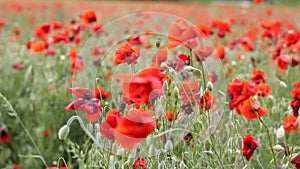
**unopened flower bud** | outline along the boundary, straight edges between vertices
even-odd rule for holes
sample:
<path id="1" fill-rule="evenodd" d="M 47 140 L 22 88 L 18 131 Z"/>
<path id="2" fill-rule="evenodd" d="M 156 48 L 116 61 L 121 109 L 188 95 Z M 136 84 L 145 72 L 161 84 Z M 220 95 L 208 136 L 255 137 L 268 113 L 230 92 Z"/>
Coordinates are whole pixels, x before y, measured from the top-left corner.
<path id="1" fill-rule="evenodd" d="M 166 81 L 163 82 L 163 87 L 165 91 L 168 91 L 168 82 Z"/>
<path id="2" fill-rule="evenodd" d="M 207 89 L 210 91 L 214 90 L 213 89 L 213 83 L 210 81 L 208 81 L 207 85 Z"/>
<path id="3" fill-rule="evenodd" d="M 276 151 L 283 151 L 284 149 L 282 146 L 277 144 L 278 145 L 273 146 L 273 149 Z"/>
<path id="4" fill-rule="evenodd" d="M 173 148 L 173 144 L 171 140 L 167 140 L 166 144 L 165 145 L 165 150 L 172 150 Z"/>
<path id="5" fill-rule="evenodd" d="M 277 139 L 278 138 L 282 138 L 285 134 L 285 132 L 283 126 L 281 126 L 281 127 L 277 129 L 276 134 Z"/>
<path id="6" fill-rule="evenodd" d="M 160 46 L 161 41 L 160 40 L 156 40 L 155 43 L 157 48 L 161 47 Z"/>
<path id="7" fill-rule="evenodd" d="M 70 129 L 71 128 L 67 125 L 62 126 L 59 130 L 58 134 L 58 138 L 61 140 L 65 140 L 68 136 Z"/>
<path id="8" fill-rule="evenodd" d="M 285 82 L 284 81 L 280 81 L 279 83 L 281 87 L 282 87 L 286 88 L 287 86 Z"/>
<path id="9" fill-rule="evenodd" d="M 178 97 L 180 92 L 179 91 L 178 87 L 175 86 L 172 94 L 176 99 Z"/>

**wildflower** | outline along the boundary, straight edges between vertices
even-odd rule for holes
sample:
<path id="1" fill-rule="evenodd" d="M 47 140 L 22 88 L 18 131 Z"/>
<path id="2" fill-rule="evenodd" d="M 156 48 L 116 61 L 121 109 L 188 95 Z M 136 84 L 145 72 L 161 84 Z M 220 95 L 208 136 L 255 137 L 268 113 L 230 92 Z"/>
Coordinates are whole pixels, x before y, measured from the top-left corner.
<path id="1" fill-rule="evenodd" d="M 122 118 L 117 109 L 113 109 L 108 112 L 107 111 L 106 117 L 106 121 L 102 122 L 100 125 L 100 132 L 102 136 L 108 139 L 114 139 L 114 130 L 121 119 Z"/>
<path id="2" fill-rule="evenodd" d="M 261 107 L 251 98 L 248 99 L 240 103 L 236 110 L 238 114 L 242 114 L 244 116 L 249 120 L 256 119 L 254 118 L 259 118 L 267 114 L 268 110 L 269 109 Z"/>
<path id="3" fill-rule="evenodd" d="M 243 139 L 243 145 L 242 152 L 243 156 L 245 156 L 248 162 L 251 159 L 256 148 L 259 147 L 258 141 L 250 134 L 247 134 Z"/>
<path id="4" fill-rule="evenodd" d="M 147 42 L 145 38 L 146 37 L 141 36 L 138 34 L 134 34 L 134 35 L 128 38 L 128 43 L 132 45 L 143 45 Z"/>
<path id="5" fill-rule="evenodd" d="M 291 163 L 295 165 L 297 169 L 300 169 L 300 154 L 297 154 L 297 155 L 293 157 Z"/>
<path id="6" fill-rule="evenodd" d="M 246 100 L 250 97 L 254 95 L 255 95 L 256 91 L 255 90 L 255 86 L 249 82 L 245 80 L 241 80 L 237 78 L 234 78 L 232 82 L 227 85 L 227 89 L 230 95 L 231 99 L 229 103 L 229 108 L 232 109 L 236 108 L 240 103 Z"/>
<path id="7" fill-rule="evenodd" d="M 300 154 L 298 154 L 292 158 L 291 163 L 294 164 L 297 169 L 300 169 Z"/>
<path id="8" fill-rule="evenodd" d="M 282 70 L 286 70 L 289 64 L 289 57 L 286 55 L 280 55 L 277 59 L 277 63 L 279 68 Z"/>
<path id="9" fill-rule="evenodd" d="M 259 96 L 267 96 L 271 93 L 272 89 L 272 87 L 270 85 L 266 84 L 259 84 L 255 85 L 256 94 Z"/>
<path id="10" fill-rule="evenodd" d="M 133 110 L 129 110 L 127 114 L 119 121 L 114 131 L 114 135 L 117 142 L 119 144 L 123 147 L 128 149 L 132 149 L 133 148 L 151 133 L 156 125 L 156 121 L 150 116 L 152 116 L 152 112 L 145 110 L 137 110 L 131 109 Z"/>
<path id="11" fill-rule="evenodd" d="M 296 131 L 298 129 L 298 125 L 297 118 L 292 114 L 284 118 L 282 122 L 283 122 L 285 132 Z"/>
<path id="12" fill-rule="evenodd" d="M 128 43 L 125 44 L 120 46 L 119 46 L 115 53 L 114 63 L 115 62 L 117 64 L 125 63 L 129 64 L 133 63 L 137 63 L 137 59 L 139 58 L 140 54 L 140 49 L 138 48 L 132 48 L 130 44 Z"/>
<path id="13" fill-rule="evenodd" d="M 89 121 L 94 122 L 100 117 L 101 109 L 102 107 L 100 103 L 100 100 L 96 98 L 93 98 L 93 94 L 89 89 L 83 88 L 68 88 L 69 91 L 78 97 L 78 98 L 65 107 L 65 110 L 75 110 L 80 111 L 85 110 L 86 114 L 86 117 Z"/>
<path id="14" fill-rule="evenodd" d="M 165 78 L 166 78 L 165 74 L 163 74 L 159 68 L 157 68 L 149 67 L 144 69 L 131 78 L 128 79 L 123 82 L 122 87 L 123 97 L 123 101 L 127 103 L 143 103 L 148 104 L 150 100 L 153 104 L 154 99 L 163 94 L 163 83 Z"/>
<path id="15" fill-rule="evenodd" d="M 110 91 L 105 91 L 103 87 L 102 86 L 98 86 L 94 88 L 94 97 L 99 99 L 103 98 L 101 99 L 106 99 L 110 97 L 111 93 Z"/>
<path id="16" fill-rule="evenodd" d="M 213 104 L 216 103 L 216 96 L 215 96 L 208 91 L 207 91 L 201 96 L 200 101 L 200 106 L 202 109 L 209 110 L 211 109 Z"/>
<path id="17" fill-rule="evenodd" d="M 252 82 L 256 83 L 254 84 L 264 83 L 266 80 L 266 76 L 263 70 L 259 69 L 253 69 L 252 74 L 252 79 L 251 77 Z"/>
<path id="18" fill-rule="evenodd" d="M 13 70 L 14 69 L 20 70 L 23 69 L 23 63 L 22 62 L 18 62 L 12 65 Z"/>
<path id="19" fill-rule="evenodd" d="M 2 129 L 0 129 L 0 143 L 8 143 L 11 139 L 11 138 L 9 134 L 6 130 Z"/>
<path id="20" fill-rule="evenodd" d="M 167 44 L 167 48 L 170 49 L 171 49 L 180 45 L 184 45 L 190 49 L 191 49 L 195 48 L 198 44 L 197 39 L 197 35 L 198 37 L 199 33 L 195 27 L 188 25 L 188 24 L 185 20 L 181 19 L 178 19 L 171 25 L 168 31 L 168 37 L 169 43 Z"/>
<path id="21" fill-rule="evenodd" d="M 141 158 L 136 158 L 134 161 L 133 166 L 132 164 L 133 169 L 137 169 L 139 166 L 143 168 L 144 169 L 146 169 L 146 160 Z"/>
<path id="22" fill-rule="evenodd" d="M 97 22 L 97 18 L 95 10 L 91 9 L 89 10 L 84 11 L 81 15 L 81 19 L 82 19 L 84 23 L 89 24 L 96 22 Z"/>

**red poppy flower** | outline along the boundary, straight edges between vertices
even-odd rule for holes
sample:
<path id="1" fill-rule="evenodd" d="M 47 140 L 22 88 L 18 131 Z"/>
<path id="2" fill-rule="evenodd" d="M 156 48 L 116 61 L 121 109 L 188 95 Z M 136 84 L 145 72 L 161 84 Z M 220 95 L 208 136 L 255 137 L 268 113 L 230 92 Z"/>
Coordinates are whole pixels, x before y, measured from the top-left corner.
<path id="1" fill-rule="evenodd" d="M 187 65 L 190 65 L 190 56 L 185 54 L 180 54 L 179 53 L 178 58 L 184 62 L 186 66 Z"/>
<path id="2" fill-rule="evenodd" d="M 200 24 L 197 26 L 200 31 L 206 36 L 212 35 L 214 33 L 212 29 L 210 29 L 212 28 L 208 26 L 203 24 Z"/>
<path id="3" fill-rule="evenodd" d="M 266 114 L 267 114 L 268 110 L 269 109 L 261 107 L 251 98 L 248 99 L 240 103 L 236 109 L 236 110 L 238 114 L 242 114 L 244 116 L 249 120 L 250 120 L 262 117 L 263 116 Z"/>
<path id="4" fill-rule="evenodd" d="M 146 160 L 141 158 L 136 158 L 134 161 L 133 166 L 132 164 L 133 169 L 138 169 L 136 168 L 140 167 L 144 169 L 146 169 Z"/>
<path id="5" fill-rule="evenodd" d="M 145 37 L 141 36 L 138 34 L 134 34 L 133 36 L 129 37 L 127 42 L 132 45 L 143 45 L 147 42 Z"/>
<path id="6" fill-rule="evenodd" d="M 272 89 L 272 87 L 270 85 L 266 84 L 259 84 L 255 85 L 256 94 L 259 96 L 267 96 L 271 93 Z"/>
<path id="7" fill-rule="evenodd" d="M 89 24 L 96 22 L 97 22 L 97 16 L 95 10 L 91 9 L 89 10 L 84 11 L 81 15 L 81 19 L 82 19 L 84 23 Z"/>
<path id="8" fill-rule="evenodd" d="M 207 91 L 201 96 L 200 101 L 200 106 L 202 109 L 209 110 L 211 109 L 213 104 L 216 103 L 216 96 L 215 96 L 208 91 Z"/>
<path id="9" fill-rule="evenodd" d="M 153 55 L 152 60 L 152 67 L 160 67 L 160 64 L 165 61 L 167 60 L 167 56 L 168 54 L 166 50 L 160 50 L 155 54 Z"/>
<path id="10" fill-rule="evenodd" d="M 180 95 L 182 96 L 182 100 L 184 104 L 188 104 L 189 103 L 193 105 L 194 105 L 198 102 L 200 98 L 200 94 L 199 90 L 198 81 L 184 81 L 182 84 L 181 88 L 180 86 Z"/>
<path id="11" fill-rule="evenodd" d="M 289 46 L 298 42 L 299 36 L 297 32 L 292 31 L 288 31 L 285 35 L 284 37 L 284 41 L 287 45 L 288 46 Z"/>
<path id="12" fill-rule="evenodd" d="M 122 118 L 117 109 L 113 109 L 108 112 L 107 111 L 106 117 L 106 121 L 102 122 L 100 125 L 100 132 L 102 136 L 108 139 L 114 139 L 114 130 L 121 119 Z"/>
<path id="13" fill-rule="evenodd" d="M 47 40 L 47 38 L 48 34 L 52 31 L 52 27 L 51 23 L 45 23 L 39 26 L 39 27 L 35 29 L 35 36 L 36 36 L 42 39 L 43 40 Z"/>
<path id="14" fill-rule="evenodd" d="M 292 114 L 284 118 L 282 122 L 283 122 L 284 126 L 284 128 L 285 132 L 296 131 L 298 128 L 298 122 L 296 117 Z"/>
<path id="15" fill-rule="evenodd" d="M 23 63 L 22 62 L 18 62 L 12 65 L 13 70 L 14 69 L 20 70 L 23 69 Z"/>
<path id="16" fill-rule="evenodd" d="M 258 142 L 251 134 L 247 134 L 243 139 L 243 145 L 242 152 L 243 156 L 245 156 L 248 162 L 251 159 L 256 148 L 259 147 L 259 143 Z"/>
<path id="17" fill-rule="evenodd" d="M 277 59 L 277 63 L 279 68 L 282 70 L 286 70 L 289 64 L 289 57 L 286 55 L 280 55 Z"/>
<path id="18" fill-rule="evenodd" d="M 155 99 L 163 93 L 162 89 L 164 78 L 165 80 L 165 74 L 163 74 L 159 68 L 157 68 L 150 67 L 144 69 L 131 78 L 124 81 L 122 85 L 123 99 L 124 102 L 129 103 L 143 103 L 147 104 L 150 103 L 148 102 L 153 103 Z"/>
<path id="19" fill-rule="evenodd" d="M 225 58 L 225 56 L 226 52 L 225 47 L 220 47 L 216 49 L 216 56 L 214 57 L 221 59 Z"/>
<path id="20" fill-rule="evenodd" d="M 230 33 L 231 32 L 230 23 L 231 22 L 221 20 L 219 19 L 216 19 L 212 20 L 211 24 L 213 28 L 218 28 L 219 30 L 217 34 L 219 38 L 224 38 L 226 34 L 225 34 L 226 32 Z"/>
<path id="21" fill-rule="evenodd" d="M 184 45 L 190 49 L 191 49 L 195 48 L 198 44 L 197 40 L 197 36 L 199 35 L 196 28 L 192 26 L 188 25 L 188 24 L 185 20 L 181 19 L 178 19 L 171 25 L 168 31 L 168 39 L 169 41 L 166 48 L 171 49 L 180 45 Z"/>
<path id="22" fill-rule="evenodd" d="M 299 114 L 300 103 L 300 100 L 293 99 L 290 104 L 293 110 L 293 113 L 297 118 Z"/>
<path id="23" fill-rule="evenodd" d="M 86 114 L 86 117 L 89 121 L 94 122 L 100 117 L 101 109 L 102 107 L 100 103 L 100 100 L 96 98 L 93 98 L 93 94 L 89 89 L 83 88 L 68 88 L 69 92 L 70 92 L 78 97 L 78 98 L 65 107 L 65 110 L 75 110 L 80 111 L 85 110 Z"/>
<path id="24" fill-rule="evenodd" d="M 13 167 L 13 169 L 19 169 L 20 168 L 20 164 L 14 164 Z"/>
<path id="25" fill-rule="evenodd" d="M 297 169 L 300 169 L 300 154 L 298 154 L 292 158 L 291 163 L 294 164 Z"/>
<path id="26" fill-rule="evenodd" d="M 165 111 L 164 113 L 164 117 L 168 119 L 170 121 L 172 121 L 174 119 L 175 115 L 173 112 L 169 111 Z"/>
<path id="27" fill-rule="evenodd" d="M 55 55 L 56 54 L 56 50 L 52 48 L 51 49 L 47 49 L 46 54 L 46 56 L 51 55 Z"/>
<path id="28" fill-rule="evenodd" d="M 111 92 L 109 91 L 105 91 L 103 87 L 102 86 L 98 86 L 94 88 L 94 97 L 100 99 L 100 98 L 105 99 L 109 98 L 111 94 Z"/>
<path id="29" fill-rule="evenodd" d="M 0 129 L 0 143 L 8 143 L 11 139 L 11 138 L 9 134 L 6 130 L 2 129 Z"/>
<path id="30" fill-rule="evenodd" d="M 54 21 L 53 24 L 53 29 L 61 29 L 63 26 L 63 24 L 59 21 Z"/>
<path id="31" fill-rule="evenodd" d="M 114 135 L 116 140 L 118 144 L 125 148 L 130 149 L 134 148 L 138 143 L 142 142 L 144 138 L 148 136 L 153 131 L 155 126 L 156 126 L 156 121 L 151 117 L 153 113 L 145 110 L 134 110 L 132 109 L 119 121 L 115 129 Z"/>
<path id="32" fill-rule="evenodd" d="M 252 42 L 251 41 L 249 37 L 243 37 L 241 38 L 240 39 L 240 43 L 241 45 L 245 51 L 253 51 L 255 47 L 255 44 Z"/>
<path id="33" fill-rule="evenodd" d="M 254 0 L 254 3 L 258 3 L 256 4 L 262 3 L 265 1 L 263 0 Z"/>
<path id="34" fill-rule="evenodd" d="M 62 32 L 58 32 L 53 35 L 52 36 L 52 41 L 54 44 L 57 43 L 61 42 L 65 43 L 69 43 L 70 40 L 69 39 L 68 32 L 66 31 Z"/>
<path id="35" fill-rule="evenodd" d="M 132 48 L 130 44 L 126 43 L 126 44 L 119 46 L 115 53 L 114 63 L 115 62 L 117 64 L 125 63 L 129 64 L 133 63 L 137 63 L 137 59 L 139 58 L 140 54 L 140 49 L 138 48 Z"/>
<path id="36" fill-rule="evenodd" d="M 195 49 L 194 52 L 196 59 L 196 61 L 203 61 L 213 53 L 213 48 L 209 46 L 203 45 L 205 46 L 200 46 Z"/>
<path id="37" fill-rule="evenodd" d="M 95 45 L 92 51 L 92 56 L 94 57 L 98 57 L 100 55 L 104 55 L 106 51 L 105 49 L 101 48 L 100 48 L 96 45 Z"/>
<path id="38" fill-rule="evenodd" d="M 229 107 L 231 110 L 235 108 L 242 102 L 245 100 L 247 100 L 250 96 L 254 96 L 256 92 L 255 90 L 255 86 L 251 83 L 245 80 L 241 80 L 237 78 L 234 78 L 232 82 L 227 85 L 227 90 L 230 95 L 231 99 L 229 103 Z"/>
<path id="39" fill-rule="evenodd" d="M 255 84 L 264 83 L 266 80 L 266 76 L 264 71 L 260 69 L 255 69 L 257 68 L 253 69 L 252 74 L 252 79 L 251 77 L 252 82 L 257 83 Z"/>
<path id="40" fill-rule="evenodd" d="M 27 48 L 33 53 L 40 53 L 44 51 L 44 50 L 48 48 L 48 43 L 44 41 L 39 41 L 37 42 L 28 42 L 27 44 Z"/>
<path id="41" fill-rule="evenodd" d="M 46 129 L 44 131 L 44 136 L 47 137 L 49 136 L 49 131 L 50 130 Z"/>

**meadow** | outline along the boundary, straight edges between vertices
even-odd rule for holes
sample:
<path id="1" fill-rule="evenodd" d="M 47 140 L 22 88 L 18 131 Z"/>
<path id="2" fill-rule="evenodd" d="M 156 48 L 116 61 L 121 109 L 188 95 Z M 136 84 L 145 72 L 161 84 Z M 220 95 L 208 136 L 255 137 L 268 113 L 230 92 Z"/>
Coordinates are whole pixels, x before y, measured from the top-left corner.
<path id="1" fill-rule="evenodd" d="M 299 114 L 300 102 L 300 22 L 299 6 L 272 5 L 262 0 L 255 0 L 251 2 L 214 2 L 202 4 L 196 2 L 78 1 L 53 1 L 49 2 L 37 1 L 0 1 L 0 169 L 25 169 L 29 168 L 56 169 L 102 168 L 106 169 L 131 168 L 167 169 L 172 168 L 243 168 L 247 169 L 266 168 L 276 168 L 281 169 L 300 168 Z"/>

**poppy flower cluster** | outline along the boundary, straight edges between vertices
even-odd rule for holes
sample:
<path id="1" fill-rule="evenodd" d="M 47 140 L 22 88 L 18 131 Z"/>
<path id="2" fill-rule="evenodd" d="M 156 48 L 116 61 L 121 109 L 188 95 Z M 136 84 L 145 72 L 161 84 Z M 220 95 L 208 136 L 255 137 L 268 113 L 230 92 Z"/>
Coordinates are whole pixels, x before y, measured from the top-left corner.
<path id="1" fill-rule="evenodd" d="M 260 96 L 264 96 L 268 95 L 271 91 L 271 87 L 269 85 L 265 84 L 257 84 L 255 85 L 250 82 L 246 80 L 241 80 L 237 78 L 235 78 L 232 82 L 227 85 L 227 89 L 230 95 L 231 100 L 230 98 L 229 107 L 230 109 L 234 109 L 236 110 L 238 114 L 242 114 L 244 116 L 249 120 L 259 118 L 267 114 L 268 110 L 267 108 L 261 107 L 260 106 L 252 97 L 256 95 Z M 258 69 L 254 69 L 253 72 L 252 81 L 256 82 L 257 83 L 264 82 L 266 78 L 263 71 Z"/>

